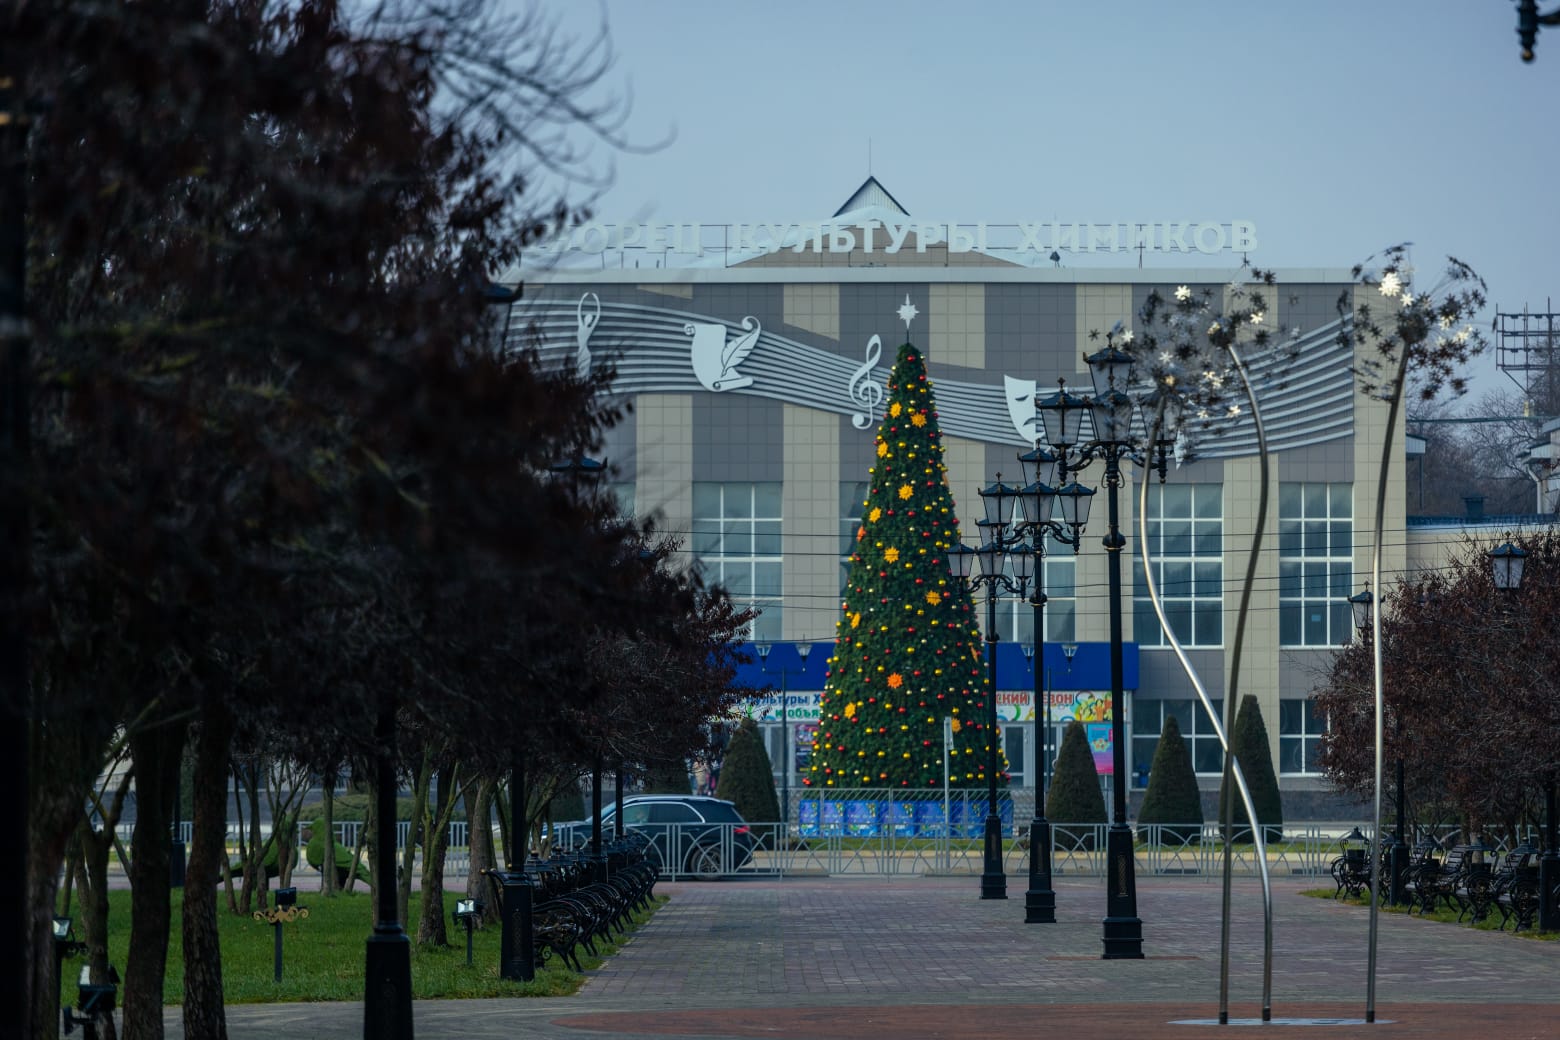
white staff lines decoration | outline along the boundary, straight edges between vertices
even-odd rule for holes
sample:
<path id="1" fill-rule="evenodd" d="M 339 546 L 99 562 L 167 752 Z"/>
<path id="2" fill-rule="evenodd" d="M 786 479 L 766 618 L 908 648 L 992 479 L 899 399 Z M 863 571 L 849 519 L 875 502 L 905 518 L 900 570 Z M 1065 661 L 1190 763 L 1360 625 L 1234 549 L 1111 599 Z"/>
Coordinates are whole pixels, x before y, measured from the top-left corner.
<path id="1" fill-rule="evenodd" d="M 591 352 L 612 354 L 617 373 L 612 392 L 623 395 L 708 391 L 756 396 L 851 418 L 853 427 L 866 433 L 874 428 L 890 368 L 882 363 L 882 337 L 876 334 L 867 341 L 861 360 L 770 332 L 751 314 L 730 322 L 704 314 L 632 303 L 602 302 L 594 291 L 577 298 L 546 298 L 517 304 L 525 320 L 537 332 L 543 359 L 578 371 Z M 1284 450 L 1349 438 L 1352 433 L 1354 389 L 1348 350 L 1337 343 L 1338 321 L 1306 332 L 1288 366 L 1253 366 L 1254 385 L 1281 387 L 1266 418 L 1271 449 Z M 941 429 L 947 435 L 987 443 L 1032 445 L 1035 439 L 1034 380 L 1003 375 L 1000 386 L 951 378 L 946 368 L 936 379 Z M 1203 435 L 1197 446 L 1199 458 L 1223 458 L 1256 455 L 1256 437 L 1248 415 Z M 899 316 L 906 321 L 920 313 L 907 298 Z"/>

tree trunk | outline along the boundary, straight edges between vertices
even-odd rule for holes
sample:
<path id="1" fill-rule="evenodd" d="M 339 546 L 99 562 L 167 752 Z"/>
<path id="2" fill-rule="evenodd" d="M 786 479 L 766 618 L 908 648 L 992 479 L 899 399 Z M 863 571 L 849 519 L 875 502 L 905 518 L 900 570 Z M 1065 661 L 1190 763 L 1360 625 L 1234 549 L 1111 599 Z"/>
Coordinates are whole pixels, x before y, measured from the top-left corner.
<path id="1" fill-rule="evenodd" d="M 366 851 L 369 874 L 370 897 L 368 910 L 371 924 L 379 921 L 378 909 L 380 885 L 393 883 L 393 879 L 386 879 L 381 877 L 377 830 L 377 782 L 371 777 L 366 785 L 369 795 L 365 809 L 363 824 L 359 836 L 359 843 Z"/>
<path id="2" fill-rule="evenodd" d="M 6 935 L 9 968 L 0 984 L 0 1005 L 20 1020 L 25 1035 L 33 1005 L 28 943 L 38 924 L 38 905 L 30 907 L 28 817 L 32 780 L 28 718 L 32 715 L 28 629 L 21 616 L 34 592 L 31 557 L 33 525 L 28 494 L 6 494 L 0 502 L 0 790 L 5 791 L 7 839 L 0 853 L 0 934 Z M 27 474 L 31 454 L 29 389 L 32 365 L 27 298 L 28 186 L 26 97 L 27 67 L 34 56 L 26 45 L 0 45 L 0 110 L 6 117 L 0 129 L 0 307 L 0 465 L 18 475 Z M 17 28 L 14 11 L 7 18 L 13 33 Z"/>
<path id="3" fill-rule="evenodd" d="M 80 940 L 86 945 L 85 958 L 89 980 L 96 985 L 108 983 L 107 926 L 109 913 L 107 871 L 108 856 L 113 839 L 94 835 L 88 822 L 82 821 L 82 856 L 78 863 L 77 886 L 80 896 Z M 105 1024 L 110 1031 L 116 1029 L 111 1018 Z M 115 1033 L 111 1032 L 102 1040 L 111 1040 Z"/>
<path id="4" fill-rule="evenodd" d="M 217 913 L 217 889 L 212 881 L 222 873 L 226 858 L 226 776 L 234 724 L 232 713 L 215 698 L 205 709 L 197 736 L 192 783 L 192 834 L 186 883 L 183 890 L 183 921 L 182 925 L 184 982 L 183 1028 L 186 1036 L 206 1040 L 225 1040 L 226 1035 Z"/>
<path id="5" fill-rule="evenodd" d="M 243 860 L 243 882 L 240 904 L 240 912 L 247 915 L 257 908 L 263 909 L 267 906 L 265 873 L 263 865 L 265 844 L 260 834 L 260 771 L 258 763 L 251 759 L 251 763 L 243 768 L 246 799 L 250 808 L 249 835 Z"/>
<path id="6" fill-rule="evenodd" d="M 367 845 L 370 834 L 367 820 L 372 818 L 366 816 L 364 825 L 360 827 L 354 845 L 351 860 L 349 864 L 346 885 L 346 892 L 354 891 L 358 878 L 358 865 L 363 862 L 365 855 L 372 857 Z"/>
<path id="7" fill-rule="evenodd" d="M 37 1040 L 53 1040 L 58 1036 L 60 1017 L 59 991 L 60 985 L 52 949 L 51 932 L 44 924 L 45 919 L 39 911 L 54 908 L 58 895 L 54 874 L 43 874 L 30 863 L 28 877 L 28 899 L 32 912 L 29 918 L 29 933 L 26 937 L 29 954 L 30 987 L 29 991 L 32 1004 L 31 1034 L 23 1030 L 20 1035 L 30 1035 Z M 68 866 L 66 876 L 70 877 Z"/>
<path id="8" fill-rule="evenodd" d="M 466 885 L 467 896 L 484 902 L 483 924 L 496 923 L 500 920 L 497 895 L 485 872 L 496 867 L 497 863 L 492 831 L 492 815 L 496 780 L 484 776 L 466 795 L 468 831 L 469 862 Z"/>
<path id="9" fill-rule="evenodd" d="M 273 824 L 273 837 L 275 841 L 278 855 L 278 888 L 291 887 L 292 881 L 294 852 L 296 847 L 295 838 L 297 833 L 299 806 L 295 806 L 292 810 L 284 812 L 280 821 Z"/>
<path id="10" fill-rule="evenodd" d="M 432 755 L 425 753 L 414 783 L 411 817 L 400 870 L 397 879 L 397 896 L 398 918 L 403 924 L 410 921 L 409 904 L 416 853 L 420 840 L 426 851 L 428 841 L 424 826 L 429 788 L 432 776 Z"/>
<path id="11" fill-rule="evenodd" d="M 514 849 L 512 845 L 510 802 L 502 788 L 495 786 L 493 790 L 493 799 L 495 803 L 498 815 L 499 839 L 499 847 L 495 849 L 495 854 L 501 850 L 505 853 L 505 863 L 516 863 L 512 853 Z"/>
<path id="12" fill-rule="evenodd" d="M 237 916 L 239 910 L 233 877 L 231 855 L 225 844 L 226 838 L 224 833 L 224 845 L 221 868 L 222 872 L 222 880 L 229 912 Z M 232 792 L 233 804 L 239 815 L 237 822 L 239 826 L 238 837 L 242 850 L 242 803 L 240 799 L 240 788 L 237 768 L 233 767 L 231 771 L 234 782 Z"/>
<path id="13" fill-rule="evenodd" d="M 130 734 L 129 742 L 136 767 L 137 821 L 132 837 L 130 880 L 132 888 L 130 938 L 123 978 L 122 1016 L 125 1040 L 160 1040 L 163 1036 L 163 982 L 166 972 L 170 919 L 170 809 L 182 756 L 187 724 L 179 723 L 146 728 L 144 732 Z"/>
<path id="14" fill-rule="evenodd" d="M 34 719 L 32 731 L 36 783 L 31 793 L 27 848 L 27 895 L 30 914 L 26 940 L 30 956 L 25 969 L 31 974 L 32 1035 L 39 1040 L 59 1035 L 59 987 L 51 935 L 52 917 L 58 896 L 57 883 L 63 863 L 67 880 L 74 877 L 74 864 L 66 861 L 67 848 L 79 859 L 81 846 L 75 836 L 81 827 L 87 755 L 95 761 L 100 750 L 84 730 L 73 731 L 70 739 L 63 739 L 57 730 Z M 72 912 L 68 901 L 62 912 L 70 916 Z"/>
<path id="15" fill-rule="evenodd" d="M 337 895 L 339 888 L 335 859 L 334 791 L 336 772 L 333 768 L 326 771 L 322 778 L 322 824 L 324 832 L 325 852 L 322 859 L 321 870 L 322 874 L 321 891 L 325 898 L 333 898 Z"/>
<path id="16" fill-rule="evenodd" d="M 421 945 L 444 946 L 449 944 L 444 904 L 444 870 L 449 841 L 449 826 L 455 800 L 453 789 L 459 771 L 447 762 L 438 772 L 436 805 L 429 826 L 425 828 L 424 863 L 421 890 L 421 909 L 416 941 Z"/>

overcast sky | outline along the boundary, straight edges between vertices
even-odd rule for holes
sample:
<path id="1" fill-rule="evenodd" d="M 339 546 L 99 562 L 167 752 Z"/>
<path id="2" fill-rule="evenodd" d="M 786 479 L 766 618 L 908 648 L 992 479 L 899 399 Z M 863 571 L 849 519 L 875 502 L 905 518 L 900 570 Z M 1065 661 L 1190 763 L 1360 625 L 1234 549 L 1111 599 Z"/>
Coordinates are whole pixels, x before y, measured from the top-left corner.
<path id="1" fill-rule="evenodd" d="M 1225 0 L 1116 0 L 1112 2 L 845 0 L 540 0 L 568 32 L 587 33 L 604 14 L 618 59 L 607 84 L 632 98 L 628 133 L 643 143 L 676 136 L 652 154 L 612 156 L 613 181 L 594 203 L 602 222 L 744 223 L 828 218 L 870 171 L 916 218 L 944 222 L 1255 221 L 1260 240 L 1251 262 L 1270 268 L 1349 268 L 1383 247 L 1410 240 L 1423 288 L 1450 253 L 1476 267 L 1501 311 L 1560 307 L 1556 236 L 1560 228 L 1560 141 L 1553 107 L 1560 98 L 1560 27 L 1541 33 L 1533 65 L 1519 61 L 1515 6 L 1506 0 L 1313 0 L 1287 4 Z M 1514 385 L 1497 371 L 1492 351 L 1478 366 L 1473 395 Z"/>

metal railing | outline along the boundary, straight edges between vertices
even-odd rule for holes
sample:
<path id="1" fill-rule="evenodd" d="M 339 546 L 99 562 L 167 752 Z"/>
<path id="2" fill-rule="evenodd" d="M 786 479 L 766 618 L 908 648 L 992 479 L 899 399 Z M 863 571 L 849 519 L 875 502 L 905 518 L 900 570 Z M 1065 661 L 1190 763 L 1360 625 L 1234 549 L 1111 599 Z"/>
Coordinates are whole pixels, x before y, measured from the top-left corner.
<path id="1" fill-rule="evenodd" d="M 945 814 L 940 792 L 934 798 L 872 797 L 870 792 L 850 792 L 850 797 L 822 799 L 806 796 L 793 803 L 794 818 L 784 830 L 778 822 L 723 825 L 702 823 L 653 825 L 650 829 L 664 877 L 719 876 L 978 876 L 983 870 L 981 835 L 987 803 L 980 796 L 951 796 Z M 1137 824 L 1134 828 L 1137 863 L 1140 875 L 1217 878 L 1223 867 L 1218 825 Z M 1337 823 L 1293 823 L 1283 826 L 1281 840 L 1267 843 L 1268 872 L 1275 876 L 1328 876 L 1332 862 L 1344 852 L 1341 836 L 1347 828 Z M 1053 824 L 1053 873 L 1060 877 L 1101 877 L 1104 871 L 1106 824 Z M 1005 871 L 1015 876 L 1027 870 L 1027 806 L 1020 806 L 1015 829 L 1011 801 L 1001 800 Z M 469 827 L 465 821 L 452 821 L 445 870 L 448 876 L 462 876 L 469 868 Z M 1232 869 L 1235 876 L 1258 877 L 1254 843 L 1238 831 L 1232 849 Z M 561 826 L 553 832 L 554 845 L 563 849 L 587 845 L 590 828 Z M 337 841 L 355 849 L 363 823 L 349 820 L 335 822 Z M 404 849 L 411 828 L 408 821 L 397 823 L 397 848 Z M 1445 843 L 1463 840 L 1454 826 L 1432 835 Z M 1503 854 L 1508 843 L 1491 834 L 1484 839 L 1497 854 Z M 120 836 L 128 843 L 133 825 L 121 825 Z M 191 838 L 189 821 L 180 826 L 186 843 Z M 1427 835 L 1422 828 L 1409 842 Z M 236 841 L 236 823 L 228 831 Z"/>
<path id="2" fill-rule="evenodd" d="M 795 824 L 783 831 L 779 822 L 747 825 L 746 836 L 737 834 L 737 825 L 685 824 L 654 825 L 656 843 L 675 852 L 661 874 L 669 878 L 715 873 L 725 877 L 850 876 L 979 876 L 983 869 L 983 849 L 976 830 L 967 838 L 960 831 L 906 834 L 891 826 L 870 834 L 848 832 L 844 827 L 806 834 Z M 1138 871 L 1143 876 L 1179 876 L 1213 880 L 1221 875 L 1223 850 L 1217 825 L 1138 825 L 1135 830 Z M 1336 824 L 1300 824 L 1285 826 L 1281 840 L 1268 842 L 1266 854 L 1269 875 L 1327 877 L 1333 860 L 1343 854 Z M 1108 824 L 1053 824 L 1053 874 L 1062 877 L 1103 877 Z M 1232 844 L 1232 871 L 1236 876 L 1259 877 L 1256 850 L 1247 833 Z M 1004 835 L 1004 870 L 1018 876 L 1028 868 L 1027 836 Z M 717 851 L 719 870 L 690 871 L 686 856 L 701 843 Z M 556 837 L 562 847 L 583 846 L 590 836 L 584 828 L 560 828 Z"/>

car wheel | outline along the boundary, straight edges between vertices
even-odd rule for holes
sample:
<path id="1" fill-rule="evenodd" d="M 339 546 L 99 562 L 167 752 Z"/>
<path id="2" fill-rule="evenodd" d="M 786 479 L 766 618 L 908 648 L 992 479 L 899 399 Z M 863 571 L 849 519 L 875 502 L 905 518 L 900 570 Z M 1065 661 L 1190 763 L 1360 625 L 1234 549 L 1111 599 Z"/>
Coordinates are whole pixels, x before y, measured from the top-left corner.
<path id="1" fill-rule="evenodd" d="M 720 851 L 717 847 L 706 845 L 696 845 L 689 854 L 687 872 L 700 881 L 718 881 L 724 873 Z"/>

